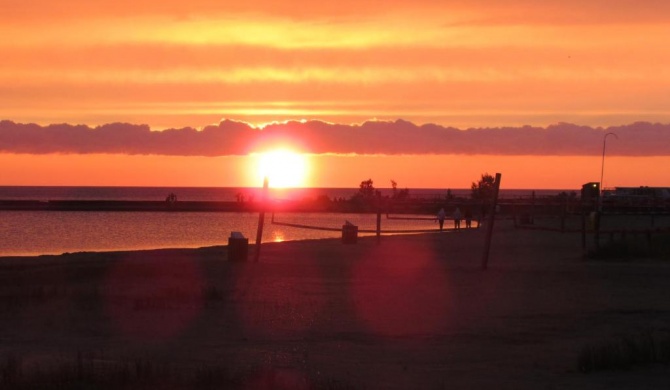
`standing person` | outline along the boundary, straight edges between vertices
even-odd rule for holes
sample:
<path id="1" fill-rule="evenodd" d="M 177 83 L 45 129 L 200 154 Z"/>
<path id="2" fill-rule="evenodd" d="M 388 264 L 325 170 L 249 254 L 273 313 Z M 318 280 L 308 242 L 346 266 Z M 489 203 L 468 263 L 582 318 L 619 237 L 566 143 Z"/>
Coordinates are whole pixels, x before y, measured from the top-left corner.
<path id="1" fill-rule="evenodd" d="M 444 209 L 445 208 L 441 208 L 437 214 L 436 220 L 438 221 L 440 231 L 444 230 L 443 229 L 444 221 L 446 217 L 446 213 Z"/>
<path id="2" fill-rule="evenodd" d="M 465 210 L 464 215 L 466 228 L 469 229 L 471 228 L 472 217 L 473 217 L 472 211 L 471 207 L 467 206 Z"/>
<path id="3" fill-rule="evenodd" d="M 453 214 L 454 224 L 455 229 L 459 230 L 460 228 L 460 221 L 462 217 L 460 209 L 457 206 Z"/>

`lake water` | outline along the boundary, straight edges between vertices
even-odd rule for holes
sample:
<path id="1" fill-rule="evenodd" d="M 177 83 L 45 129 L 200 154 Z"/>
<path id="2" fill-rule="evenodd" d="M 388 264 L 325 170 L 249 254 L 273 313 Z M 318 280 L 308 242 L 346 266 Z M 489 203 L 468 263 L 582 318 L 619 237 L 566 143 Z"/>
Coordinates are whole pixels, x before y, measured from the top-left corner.
<path id="1" fill-rule="evenodd" d="M 22 255 L 57 254 L 67 252 L 149 249 L 160 248 L 188 248 L 219 245 L 225 245 L 231 231 L 240 231 L 254 243 L 258 221 L 258 213 L 224 213 L 198 212 L 190 213 L 150 212 L 76 212 L 54 211 L 0 211 L 0 256 Z M 174 192 L 180 200 L 203 201 L 207 200 L 234 201 L 237 195 L 256 196 L 258 189 L 240 188 L 181 188 L 159 187 L 0 187 L 0 199 L 49 200 L 164 200 L 167 194 Z M 375 229 L 377 217 L 373 214 L 308 213 L 285 213 L 276 215 L 276 221 L 281 222 L 340 229 L 346 219 L 357 225 L 361 229 Z M 341 237 L 341 232 L 298 228 L 272 224 L 269 213 L 266 218 L 263 242 Z M 310 189 L 274 190 L 272 196 L 281 199 L 297 199 L 321 196 L 349 198 L 357 189 Z M 394 220 L 383 217 L 382 230 L 414 230 L 437 229 L 437 224 L 431 220 Z M 410 194 L 427 197 L 443 197 L 447 190 L 423 189 L 410 190 Z M 517 191 L 508 189 L 507 196 L 522 196 L 530 194 L 529 190 Z M 454 194 L 467 196 L 470 190 L 451 190 Z M 554 194 L 558 190 L 546 190 L 538 194 Z"/>
<path id="2" fill-rule="evenodd" d="M 189 213 L 151 212 L 57 212 L 35 211 L 0 211 L 0 256 L 17 255 L 58 254 L 66 252 L 202 247 L 226 244 L 231 231 L 241 231 L 252 244 L 255 240 L 259 216 L 255 213 L 222 213 L 200 212 Z M 376 214 L 304 213 L 285 213 L 275 215 L 277 222 L 282 222 L 340 229 L 346 219 L 357 225 L 361 229 L 376 229 Z M 334 238 L 342 236 L 340 232 L 298 228 L 272 224 L 271 215 L 266 214 L 263 242 L 307 239 Z M 435 221 L 413 220 L 394 220 L 383 217 L 382 229 L 437 229 Z"/>

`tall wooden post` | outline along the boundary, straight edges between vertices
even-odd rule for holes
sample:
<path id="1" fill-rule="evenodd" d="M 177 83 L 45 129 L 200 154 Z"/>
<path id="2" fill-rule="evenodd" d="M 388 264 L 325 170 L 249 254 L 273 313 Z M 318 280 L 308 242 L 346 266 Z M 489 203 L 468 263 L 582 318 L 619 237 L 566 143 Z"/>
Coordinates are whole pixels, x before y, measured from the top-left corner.
<path id="1" fill-rule="evenodd" d="M 381 210 L 378 210 L 377 214 L 376 223 L 376 228 L 377 244 L 380 244 L 381 240 Z"/>
<path id="2" fill-rule="evenodd" d="M 531 205 L 530 218 L 529 223 L 534 225 L 535 208 L 536 196 L 535 190 L 533 190 L 531 194 Z"/>
<path id="3" fill-rule="evenodd" d="M 561 208 L 561 233 L 565 232 L 566 217 L 567 213 L 568 205 L 568 198 L 566 197 Z"/>
<path id="4" fill-rule="evenodd" d="M 596 211 L 593 213 L 594 219 L 593 223 L 594 225 L 594 239 L 595 249 L 596 251 L 600 250 L 600 243 L 599 239 L 600 233 L 601 211 Z"/>
<path id="5" fill-rule="evenodd" d="M 586 229 L 586 217 L 585 212 L 582 208 L 581 215 L 581 239 L 582 245 L 581 243 L 583 253 L 586 254 L 586 248 L 587 250 L 586 242 L 587 238 Z"/>
<path id="6" fill-rule="evenodd" d="M 267 199 L 268 187 L 269 183 L 267 177 L 264 178 L 260 209 L 258 226 L 256 240 L 255 262 L 259 261 L 261 249 L 262 238 L 264 222 L 265 211 L 267 204 Z"/>
<path id="7" fill-rule="evenodd" d="M 489 216 L 489 220 L 487 226 L 486 239 L 484 248 L 484 252 L 482 260 L 482 269 L 487 270 L 488 260 L 493 231 L 495 217 L 498 198 L 501 179 L 501 173 L 496 173 L 493 198 L 491 204 L 491 211 Z"/>
<path id="8" fill-rule="evenodd" d="M 655 216 L 657 208 L 657 198 L 655 192 L 654 195 L 652 199 L 651 220 L 651 227 L 654 227 L 655 225 Z"/>
<path id="9" fill-rule="evenodd" d="M 377 207 L 376 229 L 377 244 L 381 244 L 381 219 L 382 203 L 381 192 L 377 192 L 377 201 L 376 199 Z"/>

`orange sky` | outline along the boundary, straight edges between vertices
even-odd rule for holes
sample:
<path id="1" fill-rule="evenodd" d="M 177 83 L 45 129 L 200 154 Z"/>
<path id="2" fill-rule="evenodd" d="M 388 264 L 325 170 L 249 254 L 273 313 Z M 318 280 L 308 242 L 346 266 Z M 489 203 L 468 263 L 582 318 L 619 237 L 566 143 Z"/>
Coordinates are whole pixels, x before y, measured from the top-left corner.
<path id="1" fill-rule="evenodd" d="M 484 172 L 503 174 L 503 188 L 550 189 L 579 189 L 582 183 L 600 180 L 601 158 L 589 156 L 502 156 L 480 155 L 472 156 L 436 155 L 414 156 L 372 156 L 310 155 L 306 158 L 310 166 L 306 184 L 317 187 L 357 187 L 362 180 L 373 178 L 376 187 L 390 187 L 390 181 L 395 180 L 400 188 L 467 188 Z M 3 178 L 6 183 L 14 185 L 167 186 L 261 186 L 261 180 L 255 170 L 258 165 L 257 156 L 241 157 L 203 157 L 94 155 L 24 155 L 0 154 L 0 166 L 8 167 Z M 670 181 L 670 174 L 667 169 L 658 168 L 651 170 L 647 168 L 667 166 L 668 157 L 611 157 L 606 160 L 604 186 L 638 186 L 642 183 L 651 186 L 666 186 Z"/>
<path id="2" fill-rule="evenodd" d="M 347 124 L 372 119 L 406 119 L 418 124 L 431 123 L 457 127 L 547 125 L 561 121 L 594 126 L 620 125 L 640 121 L 670 123 L 670 15 L 669 1 L 595 0 L 591 1 L 473 0 L 366 1 L 342 0 L 337 2 L 182 0 L 141 1 L 36 0 L 0 2 L 0 35 L 7 38 L 0 41 L 0 119 L 43 124 L 62 123 L 97 125 L 112 122 L 147 123 L 155 130 L 188 126 L 199 128 L 226 118 L 257 124 L 294 119 L 316 119 Z M 369 177 L 384 183 L 392 178 L 409 187 L 466 187 L 482 172 L 502 172 L 511 188 L 577 188 L 582 182 L 600 179 L 600 157 L 449 156 L 313 156 L 311 186 L 354 186 Z M 18 155 L 1 153 L 0 185 L 33 184 L 98 185 L 255 185 L 248 157 L 209 158 L 108 155 Z M 670 164 L 669 157 L 609 158 L 605 182 L 614 185 L 670 185 L 670 176 L 657 166 Z"/>

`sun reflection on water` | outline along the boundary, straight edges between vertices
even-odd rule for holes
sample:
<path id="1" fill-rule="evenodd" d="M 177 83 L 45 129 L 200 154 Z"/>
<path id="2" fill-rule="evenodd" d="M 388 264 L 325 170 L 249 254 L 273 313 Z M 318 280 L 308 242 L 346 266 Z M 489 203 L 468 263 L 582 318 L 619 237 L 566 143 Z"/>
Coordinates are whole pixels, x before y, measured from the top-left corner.
<path id="1" fill-rule="evenodd" d="M 282 231 L 275 231 L 273 235 L 273 237 L 272 241 L 275 242 L 281 242 L 285 241 L 285 237 Z"/>

